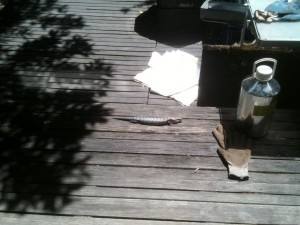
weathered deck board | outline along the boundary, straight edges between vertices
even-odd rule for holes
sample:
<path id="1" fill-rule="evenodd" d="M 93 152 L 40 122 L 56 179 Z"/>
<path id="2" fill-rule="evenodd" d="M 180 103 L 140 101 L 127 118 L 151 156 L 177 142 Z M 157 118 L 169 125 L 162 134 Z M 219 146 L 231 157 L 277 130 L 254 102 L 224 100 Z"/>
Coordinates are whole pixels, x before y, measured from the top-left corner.
<path id="1" fill-rule="evenodd" d="M 262 223 L 266 222 L 272 224 L 283 220 L 287 223 L 292 223 L 299 218 L 299 206 L 272 206 L 258 205 L 236 204 L 205 202 L 172 201 L 168 201 L 137 199 L 128 199 L 124 198 L 120 199 L 112 198 L 78 198 L 74 197 L 70 200 L 78 203 L 70 205 L 70 207 L 62 209 L 61 213 L 67 215 L 80 213 L 86 216 L 93 216 L 102 217 L 102 215 L 106 215 L 108 217 L 115 217 L 133 219 L 131 218 L 148 219 L 168 220 L 175 217 L 177 221 L 190 222 L 212 222 L 216 221 L 228 223 L 234 223 L 238 222 L 247 223 Z M 257 219 L 266 214 L 274 216 L 261 220 Z M 27 210 L 33 213 L 38 213 L 40 210 L 32 209 Z M 149 209 L 143 213 L 141 212 L 140 207 Z M 213 216 L 208 212 L 215 211 Z M 166 212 L 164 214 L 160 213 L 162 209 Z M 103 208 L 103 205 L 108 206 Z"/>
<path id="2" fill-rule="evenodd" d="M 136 225 L 134 224 L 141 225 L 178 225 L 176 224 L 185 225 L 195 225 L 199 223 L 185 222 L 180 222 L 160 221 L 150 220 L 152 221 L 147 220 L 127 219 L 122 219 L 104 218 L 85 216 L 54 216 L 27 214 L 29 215 L 24 216 L 21 214 L 15 214 L 11 213 L 9 214 L 5 213 L 1 213 L 1 221 L 5 224 L 17 224 L 19 223 L 25 225 L 46 225 L 50 224 L 65 225 L 79 225 L 83 224 L 90 225 L 97 225 L 101 224 L 105 225 L 109 225 L 113 224 L 118 225 Z M 214 225 L 213 223 L 209 223 L 210 225 Z"/>
<path id="3" fill-rule="evenodd" d="M 131 166 L 137 167 L 170 168 L 188 169 L 192 170 L 197 168 L 205 170 L 222 170 L 224 166 L 219 163 L 219 158 L 215 155 L 208 157 L 202 156 L 200 160 L 197 156 L 160 155 L 159 159 L 156 154 L 143 153 L 144 155 L 130 153 L 130 151 L 125 153 L 115 153 L 99 152 L 95 153 L 91 152 L 87 153 L 78 153 L 74 156 L 74 152 L 61 152 L 62 156 L 60 158 L 61 161 L 66 161 L 73 157 L 74 162 L 78 162 L 85 159 L 85 165 L 114 166 L 114 165 L 122 167 Z M 250 169 L 253 171 L 262 173 L 265 171 L 272 173 L 295 174 L 295 179 L 299 180 L 300 176 L 297 173 L 299 172 L 297 166 L 300 161 L 288 160 L 272 160 L 272 165 L 270 165 L 268 160 L 260 159 L 252 159 L 250 163 L 256 166 Z M 8 161 L 26 163 L 56 163 L 56 159 L 51 159 L 52 154 L 51 150 L 47 152 L 37 151 L 34 153 L 39 155 L 39 159 L 32 158 L 32 153 L 29 151 L 20 153 L 19 155 L 5 158 L 5 161 Z"/>
<path id="4" fill-rule="evenodd" d="M 202 59 L 202 44 L 201 39 L 179 40 L 172 34 L 160 33 L 152 5 L 156 1 L 128 0 L 65 0 L 33 2 L 24 3 L 20 0 L 18 8 L 3 19 L 0 13 L 0 19 L 5 25 L 0 31 L 0 150 L 0 224 L 38 224 L 79 225 L 110 224 L 172 225 L 181 224 L 298 224 L 300 212 L 300 163 L 300 127 L 299 110 L 276 110 L 269 134 L 266 138 L 253 140 L 252 157 L 249 167 L 250 180 L 243 182 L 228 179 L 227 170 L 217 154 L 217 145 L 211 134 L 212 129 L 219 123 L 227 124 L 233 122 L 235 115 L 235 108 L 196 107 L 196 101 L 189 107 L 183 107 L 173 100 L 149 92 L 149 89 L 133 81 L 134 76 L 145 69 L 153 51 L 163 52 L 180 49 Z M 157 115 L 179 116 L 183 118 L 182 123 L 171 126 L 159 127 L 139 125 L 116 119 L 118 116 Z"/>
<path id="5" fill-rule="evenodd" d="M 274 204 L 282 206 L 287 205 L 292 206 L 292 205 L 296 206 L 299 205 L 299 196 L 295 195 L 276 195 L 276 198 L 275 198 L 267 193 L 248 193 L 221 192 L 195 190 L 180 190 L 163 188 L 161 189 L 148 189 L 128 187 L 116 187 L 94 186 L 84 186 L 78 190 L 74 190 L 73 195 L 79 197 L 83 197 L 87 196 L 96 198 L 97 197 L 106 197 L 127 198 L 142 199 L 171 200 L 196 201 L 202 201 L 206 202 L 211 201 L 216 203 L 220 201 L 228 203 L 253 204 L 264 204 L 268 203 L 270 206 Z M 35 194 L 53 195 L 57 188 L 57 184 L 41 184 L 39 190 L 35 190 Z M 29 194 L 32 192 L 29 190 L 20 190 L 21 193 L 25 194 Z M 65 185 L 60 184 L 61 186 Z"/>

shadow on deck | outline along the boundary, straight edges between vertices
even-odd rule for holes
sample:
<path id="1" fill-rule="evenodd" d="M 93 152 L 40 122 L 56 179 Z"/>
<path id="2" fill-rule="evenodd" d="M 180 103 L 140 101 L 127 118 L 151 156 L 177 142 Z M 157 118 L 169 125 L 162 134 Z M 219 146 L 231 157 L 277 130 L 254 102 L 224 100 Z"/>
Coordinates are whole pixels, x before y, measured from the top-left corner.
<path id="1" fill-rule="evenodd" d="M 104 81 L 100 86 L 100 90 L 80 93 L 72 90 L 59 90 L 61 84 L 55 82 L 56 77 L 65 72 L 69 74 L 76 73 L 81 74 L 97 72 L 99 77 L 101 74 L 110 75 L 112 68 L 103 64 L 100 60 L 93 60 L 86 64 L 78 64 L 70 59 L 76 56 L 89 57 L 93 52 L 93 46 L 88 39 L 81 35 L 74 35 L 70 34 L 70 29 L 83 29 L 85 25 L 84 18 L 68 12 L 68 7 L 59 5 L 54 1 L 41 2 L 32 0 L 15 0 L 9 2 L 5 9 L 0 12 L 1 32 L 0 89 L 1 126 L 0 133 L 0 159 L 1 193 L 0 202 L 1 210 L 14 211 L 26 211 L 26 208 L 42 209 L 46 212 L 58 211 L 67 205 L 71 203 L 70 194 L 81 187 L 89 178 L 89 174 L 84 165 L 89 157 L 80 157 L 76 155 L 81 148 L 80 140 L 90 133 L 86 126 L 107 121 L 104 117 L 110 114 L 110 109 L 104 109 L 102 104 L 95 104 L 94 97 L 106 95 L 101 89 L 108 86 L 108 82 Z M 75 180 L 68 179 L 71 174 L 77 176 Z M 14 42 L 8 41 L 7 37 L 15 37 Z M 47 195 L 48 187 L 54 195 Z M 58 185 L 65 181 L 69 185 Z M 53 82 L 49 89 L 49 82 Z M 71 132 L 72 136 L 68 137 Z"/>

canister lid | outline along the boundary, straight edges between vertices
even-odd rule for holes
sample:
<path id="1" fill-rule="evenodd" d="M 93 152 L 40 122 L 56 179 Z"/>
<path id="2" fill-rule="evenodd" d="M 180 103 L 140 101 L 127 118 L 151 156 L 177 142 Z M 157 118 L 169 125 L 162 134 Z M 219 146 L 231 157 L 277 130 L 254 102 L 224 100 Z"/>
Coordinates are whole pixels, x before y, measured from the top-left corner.
<path id="1" fill-rule="evenodd" d="M 262 81 L 268 81 L 272 79 L 272 75 L 273 71 L 271 67 L 266 65 L 261 65 L 256 68 L 256 78 Z"/>

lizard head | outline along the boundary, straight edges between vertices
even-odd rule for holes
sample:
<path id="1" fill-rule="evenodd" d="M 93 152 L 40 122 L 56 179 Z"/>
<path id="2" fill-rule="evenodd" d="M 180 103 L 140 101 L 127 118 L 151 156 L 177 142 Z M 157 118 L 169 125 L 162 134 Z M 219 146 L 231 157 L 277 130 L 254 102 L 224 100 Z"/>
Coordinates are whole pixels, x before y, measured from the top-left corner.
<path id="1" fill-rule="evenodd" d="M 181 122 L 183 120 L 180 118 L 171 118 L 169 119 L 168 120 L 168 124 L 176 124 Z"/>

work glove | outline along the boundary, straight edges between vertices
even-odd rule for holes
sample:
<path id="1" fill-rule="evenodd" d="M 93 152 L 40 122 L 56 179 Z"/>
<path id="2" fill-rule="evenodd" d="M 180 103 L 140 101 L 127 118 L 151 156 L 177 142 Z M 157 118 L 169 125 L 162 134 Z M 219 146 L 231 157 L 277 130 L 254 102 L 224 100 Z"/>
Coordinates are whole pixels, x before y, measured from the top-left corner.
<path id="1" fill-rule="evenodd" d="M 257 10 L 254 12 L 254 16 L 257 21 L 270 23 L 271 22 L 275 20 L 276 20 L 277 16 L 276 14 L 266 11 Z"/>
<path id="2" fill-rule="evenodd" d="M 248 171 L 248 164 L 250 160 L 251 154 L 251 139 L 247 139 L 245 135 L 238 132 L 234 132 L 234 131 L 226 133 L 226 132 L 220 123 L 212 132 L 215 138 L 219 145 L 218 152 L 228 164 L 228 168 L 229 178 L 232 179 L 246 180 L 249 178 Z"/>
<path id="3" fill-rule="evenodd" d="M 277 14 L 272 12 L 266 11 L 256 10 L 254 13 L 254 18 L 259 22 L 263 22 L 270 23 L 274 21 L 299 21 L 300 19 L 300 11 L 299 9 L 299 13 L 289 13 Z"/>

